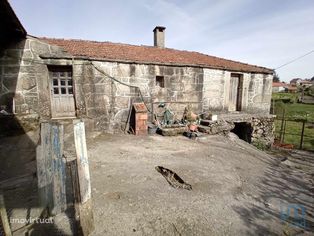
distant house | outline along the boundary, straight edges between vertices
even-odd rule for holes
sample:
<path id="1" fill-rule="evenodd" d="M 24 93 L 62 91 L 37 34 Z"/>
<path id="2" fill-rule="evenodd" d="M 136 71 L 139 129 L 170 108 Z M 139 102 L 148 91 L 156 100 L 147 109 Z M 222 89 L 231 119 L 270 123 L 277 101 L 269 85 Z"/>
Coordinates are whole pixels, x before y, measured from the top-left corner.
<path id="1" fill-rule="evenodd" d="M 290 85 L 295 86 L 297 86 L 301 84 L 299 83 L 303 80 L 300 78 L 295 78 L 291 80 L 290 81 Z"/>
<path id="2" fill-rule="evenodd" d="M 272 85 L 272 91 L 273 93 L 284 92 L 286 91 L 286 87 L 289 86 L 285 83 L 281 82 L 273 82 Z"/>
<path id="3" fill-rule="evenodd" d="M 297 88 L 298 87 L 289 85 L 286 87 L 286 91 L 290 93 L 296 93 L 297 92 Z"/>
<path id="4" fill-rule="evenodd" d="M 314 82 L 309 80 L 303 80 L 299 82 L 299 85 L 305 87 L 306 88 L 311 86 L 314 85 Z"/>

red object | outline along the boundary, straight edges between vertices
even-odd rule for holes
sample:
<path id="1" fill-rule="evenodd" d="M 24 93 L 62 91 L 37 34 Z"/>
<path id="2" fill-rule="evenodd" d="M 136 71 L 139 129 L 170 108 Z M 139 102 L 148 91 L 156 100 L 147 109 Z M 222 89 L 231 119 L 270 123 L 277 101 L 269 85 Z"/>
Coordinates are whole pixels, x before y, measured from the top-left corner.
<path id="1" fill-rule="evenodd" d="M 190 124 L 189 126 L 189 130 L 193 132 L 197 131 L 198 127 L 198 126 L 194 124 Z"/>
<path id="2" fill-rule="evenodd" d="M 147 109 L 144 103 L 134 103 L 133 106 L 130 123 L 135 135 L 147 135 L 148 131 L 147 121 L 148 119 Z"/>
<path id="3" fill-rule="evenodd" d="M 294 149 L 294 145 L 293 144 L 289 144 L 276 142 L 272 145 L 279 147 L 289 149 Z"/>

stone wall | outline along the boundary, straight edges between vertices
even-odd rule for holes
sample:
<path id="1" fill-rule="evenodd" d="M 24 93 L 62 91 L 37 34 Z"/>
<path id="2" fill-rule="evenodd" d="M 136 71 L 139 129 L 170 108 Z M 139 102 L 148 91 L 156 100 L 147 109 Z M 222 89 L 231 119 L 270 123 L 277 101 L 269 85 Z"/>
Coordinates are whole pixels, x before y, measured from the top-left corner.
<path id="1" fill-rule="evenodd" d="M 251 77 L 249 81 L 248 90 L 248 98 L 247 111 L 251 113 L 264 113 L 269 114 L 270 110 L 271 99 L 272 91 L 272 82 L 273 76 L 271 75 L 255 74 L 251 74 Z"/>
<path id="2" fill-rule="evenodd" d="M 208 69 L 204 69 L 204 73 L 203 96 L 203 110 L 206 111 L 219 111 L 228 110 L 227 105 L 228 105 L 227 101 L 228 97 L 226 95 L 226 84 L 229 84 L 228 78 L 230 77 L 231 73 L 226 71 L 220 70 Z"/>
<path id="3" fill-rule="evenodd" d="M 43 42 L 33 37 L 27 37 L 27 39 L 13 45 L 9 45 L 6 49 L 1 51 L 0 58 L 0 105 L 7 105 L 9 110 L 12 111 L 12 101 L 15 105 L 13 110 L 17 115 L 38 114 L 41 118 L 50 119 L 50 95 L 47 63 L 41 59 L 40 55 L 68 55 L 60 48 Z M 62 60 L 59 60 L 58 64 L 62 64 Z"/>
<path id="4" fill-rule="evenodd" d="M 241 103 L 242 111 L 254 114 L 259 113 L 264 113 L 269 114 L 270 108 L 272 88 L 272 75 L 267 75 L 250 73 L 232 72 L 233 73 L 241 75 L 243 79 L 242 99 Z M 203 102 L 203 111 L 222 111 L 227 112 L 229 105 L 230 81 L 231 76 L 231 72 L 227 71 L 221 70 L 208 69 L 204 68 Z"/>
<path id="5" fill-rule="evenodd" d="M 270 147 L 272 144 L 274 140 L 274 122 L 275 116 L 271 115 L 263 114 L 256 115 L 246 114 L 242 114 L 244 115 L 236 116 L 230 116 L 230 118 L 223 117 L 230 123 L 238 124 L 236 123 L 244 123 L 250 126 L 250 141 L 253 145 L 261 147 Z M 240 131 L 246 132 L 249 130 L 242 130 Z"/>
<path id="6" fill-rule="evenodd" d="M 163 110 L 158 111 L 158 105 L 163 102 L 181 119 L 185 107 L 191 102 L 196 112 L 201 112 L 202 108 L 201 100 L 202 96 L 203 73 L 201 68 L 177 67 L 160 66 L 154 65 L 132 64 L 109 62 L 101 62 L 85 63 L 82 61 L 76 61 L 73 67 L 73 71 L 76 88 L 76 103 L 81 115 L 85 115 L 96 120 L 96 126 L 100 129 L 105 129 L 109 131 L 124 129 L 130 109 L 130 104 L 144 100 L 147 106 L 150 111 L 154 110 L 155 114 Z M 157 75 L 164 76 L 164 88 L 157 86 L 155 80 Z M 142 96 L 138 95 L 140 90 Z"/>
<path id="7" fill-rule="evenodd" d="M 252 128 L 253 128 L 252 137 L 252 143 L 257 146 L 261 145 L 268 148 L 273 144 L 274 140 L 274 117 L 260 117 L 258 118 L 253 118 L 251 122 Z"/>

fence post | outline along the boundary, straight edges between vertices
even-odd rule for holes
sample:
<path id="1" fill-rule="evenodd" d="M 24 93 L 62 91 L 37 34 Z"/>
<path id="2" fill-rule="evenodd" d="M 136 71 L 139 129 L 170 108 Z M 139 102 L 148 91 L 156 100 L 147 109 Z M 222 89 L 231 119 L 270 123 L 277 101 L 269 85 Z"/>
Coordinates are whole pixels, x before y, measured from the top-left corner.
<path id="1" fill-rule="evenodd" d="M 286 142 L 285 141 L 285 136 L 286 126 L 287 120 L 284 120 L 284 126 L 283 130 L 282 143 Z"/>
<path id="2" fill-rule="evenodd" d="M 281 144 L 283 140 L 282 141 L 283 134 L 283 130 L 285 119 L 285 109 L 283 109 L 282 122 L 281 123 L 280 138 L 280 140 Z"/>
<path id="3" fill-rule="evenodd" d="M 75 146 L 77 158 L 77 175 L 78 179 L 79 191 L 80 196 L 79 197 L 80 201 L 78 205 L 79 211 L 79 218 L 81 230 L 84 235 L 89 235 L 94 229 L 94 224 L 92 204 L 91 193 L 91 185 L 89 169 L 89 164 L 88 160 L 85 133 L 85 129 L 84 122 L 77 120 L 73 120 L 74 128 L 74 134 Z"/>
<path id="4" fill-rule="evenodd" d="M 39 198 L 40 204 L 43 208 L 48 210 L 48 215 L 54 215 L 58 214 L 62 212 L 66 209 L 66 181 L 65 162 L 63 158 L 63 125 L 56 123 L 41 123 L 41 129 L 40 134 L 41 136 L 40 143 L 37 147 L 36 154 Z"/>
<path id="5" fill-rule="evenodd" d="M 305 126 L 305 120 L 302 121 L 302 126 L 301 137 L 299 149 L 302 149 L 303 145 L 304 132 Z"/>

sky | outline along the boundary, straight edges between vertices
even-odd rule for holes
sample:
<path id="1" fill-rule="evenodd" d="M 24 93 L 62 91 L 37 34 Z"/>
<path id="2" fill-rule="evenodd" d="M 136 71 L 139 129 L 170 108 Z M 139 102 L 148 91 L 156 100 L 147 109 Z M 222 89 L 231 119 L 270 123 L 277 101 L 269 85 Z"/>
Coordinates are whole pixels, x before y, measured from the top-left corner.
<path id="1" fill-rule="evenodd" d="M 10 0 L 11 5 L 29 35 L 59 38 L 117 42 L 138 45 L 153 45 L 153 28 L 158 25 L 166 27 L 166 37 L 165 41 L 166 47 L 191 51 L 196 51 L 215 56 L 274 69 L 313 50 L 314 50 L 314 0 L 193 0 L 130 0 L 126 1 L 118 0 L 111 1 L 100 0 Z M 282 81 L 288 81 L 294 78 L 312 78 L 314 74 L 314 51 L 313 53 L 275 71 Z"/>

